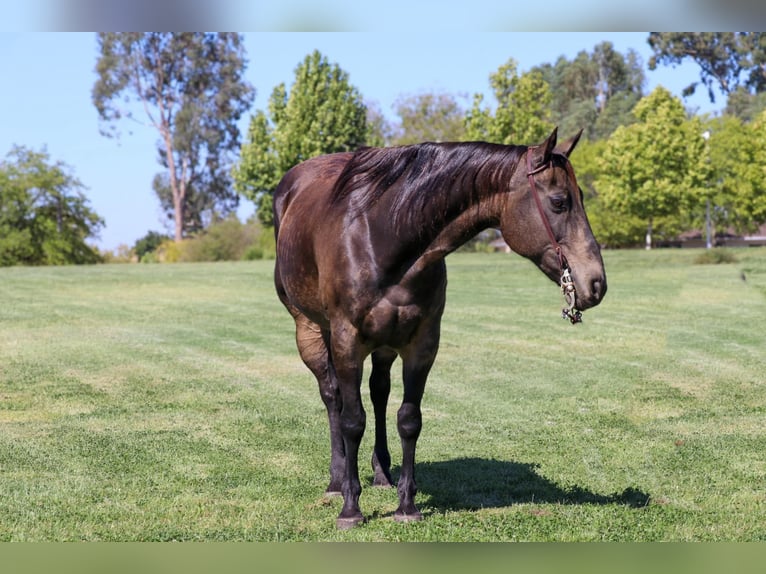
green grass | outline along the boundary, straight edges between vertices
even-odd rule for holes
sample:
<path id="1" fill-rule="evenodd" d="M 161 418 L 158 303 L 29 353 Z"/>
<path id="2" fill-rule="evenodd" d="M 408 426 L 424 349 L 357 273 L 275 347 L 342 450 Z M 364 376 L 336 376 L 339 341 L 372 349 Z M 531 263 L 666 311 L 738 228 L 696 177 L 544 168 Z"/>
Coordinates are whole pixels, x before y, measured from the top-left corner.
<path id="1" fill-rule="evenodd" d="M 448 260 L 450 278 L 441 349 L 424 398 L 424 427 L 417 454 L 418 501 L 426 519 L 419 524 L 393 523 L 396 491 L 370 488 L 371 409 L 362 449 L 362 510 L 371 519 L 359 528 L 339 533 L 334 526 L 341 500 L 321 497 L 328 478 L 328 437 L 325 413 L 314 382 L 295 351 L 291 320 L 273 294 L 271 262 L 1 269 L 0 280 L 0 541 L 118 540 L 399 541 L 765 540 L 766 517 L 766 362 L 762 322 L 766 315 L 766 250 L 735 250 L 737 263 L 698 266 L 694 250 L 605 252 L 609 291 L 603 305 L 584 314 L 584 324 L 573 326 L 559 318 L 561 303 L 557 288 L 529 263 L 515 256 L 454 254 Z M 400 458 L 394 420 L 402 389 L 395 383 L 388 413 L 395 476 Z"/>

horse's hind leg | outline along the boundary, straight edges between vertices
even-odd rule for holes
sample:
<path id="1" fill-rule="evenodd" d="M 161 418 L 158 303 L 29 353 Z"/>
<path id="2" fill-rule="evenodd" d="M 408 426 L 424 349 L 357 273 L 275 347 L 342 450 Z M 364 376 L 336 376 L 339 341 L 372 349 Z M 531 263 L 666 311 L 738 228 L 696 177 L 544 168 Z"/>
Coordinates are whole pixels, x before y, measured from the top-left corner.
<path id="1" fill-rule="evenodd" d="M 375 420 L 375 444 L 372 459 L 372 468 L 374 472 L 373 486 L 391 487 L 393 483 L 390 473 L 391 459 L 387 444 L 386 415 L 387 404 L 391 388 L 390 372 L 392 364 L 397 356 L 396 352 L 390 349 L 379 349 L 372 353 L 372 370 L 369 380 L 369 385 Z"/>
<path id="2" fill-rule="evenodd" d="M 345 451 L 340 426 L 340 420 L 341 402 L 336 378 L 330 363 L 328 348 L 329 334 L 322 331 L 320 327 L 296 311 L 294 315 L 296 326 L 296 341 L 301 358 L 317 379 L 321 398 L 326 408 L 329 422 L 331 454 L 330 467 L 330 482 L 325 492 L 329 495 L 340 495 L 345 474 Z"/>

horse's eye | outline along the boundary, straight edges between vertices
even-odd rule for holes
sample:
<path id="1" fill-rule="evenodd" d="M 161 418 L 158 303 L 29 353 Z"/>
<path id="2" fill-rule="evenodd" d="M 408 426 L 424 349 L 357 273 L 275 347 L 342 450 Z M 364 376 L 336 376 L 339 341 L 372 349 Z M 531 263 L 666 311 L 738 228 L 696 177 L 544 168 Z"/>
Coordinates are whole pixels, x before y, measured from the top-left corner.
<path id="1" fill-rule="evenodd" d="M 567 210 L 568 206 L 568 200 L 567 196 L 559 195 L 555 195 L 550 198 L 550 202 L 553 209 L 555 213 L 561 213 Z"/>

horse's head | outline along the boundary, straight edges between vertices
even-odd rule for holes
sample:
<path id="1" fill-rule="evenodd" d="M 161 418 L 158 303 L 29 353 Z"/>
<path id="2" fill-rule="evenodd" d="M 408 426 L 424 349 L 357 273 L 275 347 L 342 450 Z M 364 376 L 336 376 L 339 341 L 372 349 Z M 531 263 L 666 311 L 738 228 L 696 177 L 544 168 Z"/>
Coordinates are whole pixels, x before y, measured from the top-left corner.
<path id="1" fill-rule="evenodd" d="M 568 158 L 578 142 L 581 132 L 568 141 L 556 146 L 557 129 L 541 145 L 529 147 L 513 177 L 512 188 L 516 191 L 508 195 L 508 202 L 501 224 L 503 236 L 511 249 L 533 261 L 549 278 L 560 285 L 565 270 L 569 269 L 574 286 L 574 310 L 584 310 L 599 304 L 604 297 L 607 287 L 605 272 L 599 246 L 594 237 L 584 209 L 582 193 Z"/>

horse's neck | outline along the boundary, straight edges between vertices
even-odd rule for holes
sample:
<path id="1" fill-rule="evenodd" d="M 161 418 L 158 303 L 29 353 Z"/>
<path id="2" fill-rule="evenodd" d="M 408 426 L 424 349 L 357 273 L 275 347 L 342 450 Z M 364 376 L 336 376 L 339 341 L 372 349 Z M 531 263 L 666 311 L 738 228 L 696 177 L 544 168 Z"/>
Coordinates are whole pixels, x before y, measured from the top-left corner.
<path id="1" fill-rule="evenodd" d="M 417 249 L 421 253 L 407 272 L 407 276 L 413 276 L 432 264 L 444 259 L 448 255 L 463 245 L 482 231 L 488 228 L 498 226 L 500 222 L 500 208 L 497 196 L 491 195 L 462 211 L 458 215 L 434 230 L 433 235 L 425 239 L 421 239 Z"/>
<path id="2" fill-rule="evenodd" d="M 507 192 L 516 168 L 508 169 L 509 157 L 505 154 L 489 158 L 472 168 L 464 171 L 456 179 L 453 171 L 450 178 L 443 181 L 431 180 L 427 182 L 428 188 L 414 193 L 404 203 L 395 195 L 384 196 L 375 218 L 381 221 L 391 221 L 396 232 L 397 241 L 390 247 L 395 253 L 392 261 L 414 260 L 413 272 L 442 259 L 485 229 L 498 226 L 510 196 Z"/>

